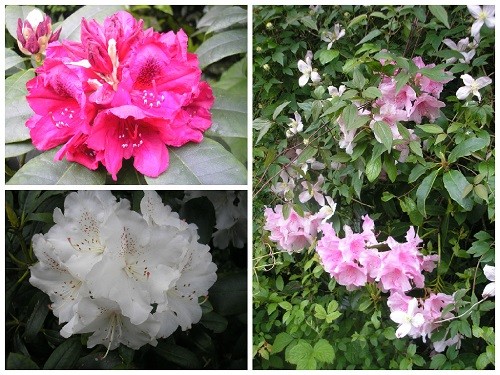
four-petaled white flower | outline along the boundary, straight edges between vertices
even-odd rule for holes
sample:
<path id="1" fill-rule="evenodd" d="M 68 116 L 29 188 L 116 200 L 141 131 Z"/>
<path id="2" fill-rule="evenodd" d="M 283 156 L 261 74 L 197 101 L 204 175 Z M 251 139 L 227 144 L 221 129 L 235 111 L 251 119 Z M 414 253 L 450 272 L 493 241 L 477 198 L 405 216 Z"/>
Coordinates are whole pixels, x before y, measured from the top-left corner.
<path id="1" fill-rule="evenodd" d="M 329 31 L 325 31 L 322 33 L 321 40 L 322 40 L 329 43 L 327 47 L 328 50 L 330 50 L 334 42 L 338 40 L 345 35 L 345 29 L 341 29 L 341 28 L 340 24 L 336 23 L 333 28 Z"/>
<path id="2" fill-rule="evenodd" d="M 409 300 L 407 311 L 395 311 L 390 314 L 390 319 L 399 324 L 399 326 L 395 334 L 397 338 L 401 338 L 409 334 L 412 329 L 421 327 L 425 321 L 424 317 L 422 313 L 418 312 L 418 302 L 416 298 L 413 298 L 410 302 Z"/>
<path id="3" fill-rule="evenodd" d="M 475 19 L 471 29 L 471 34 L 473 37 L 479 34 L 481 28 L 484 23 L 489 28 L 495 28 L 495 5 L 486 5 L 482 7 L 477 5 L 471 5 L 467 7 L 470 13 Z"/>
<path id="4" fill-rule="evenodd" d="M 287 129 L 286 133 L 286 137 L 288 138 L 302 131 L 303 129 L 303 123 L 302 123 L 300 114 L 296 111 L 294 113 L 294 119 L 290 117 L 289 129 Z"/>
<path id="5" fill-rule="evenodd" d="M 333 198 L 329 196 L 325 196 L 326 202 L 327 200 L 326 204 L 322 205 L 322 206 L 319 212 L 320 214 L 323 218 L 322 222 L 325 222 L 334 215 L 336 209 L 336 205 L 337 205 L 333 200 Z"/>
<path id="6" fill-rule="evenodd" d="M 443 39 L 443 43 L 451 49 L 461 53 L 463 57 L 462 59 L 459 59 L 459 62 L 469 64 L 474 56 L 476 51 L 471 47 L 475 44 L 469 42 L 469 37 L 461 39 L 457 44 L 450 39 Z M 446 63 L 454 63 L 457 59 L 453 57 L 446 60 Z M 465 50 L 470 49 L 468 52 Z"/>
<path id="7" fill-rule="evenodd" d="M 157 338 L 170 336 L 179 326 L 184 331 L 201 319 L 201 308 L 197 300 L 206 295 L 216 279 L 216 266 L 211 260 L 210 247 L 198 243 L 197 225 L 184 223 L 168 206 L 164 206 L 159 195 L 152 191 L 147 191 L 140 204 L 141 214 L 131 210 L 129 200 L 117 201 L 109 191 L 89 191 L 69 194 L 65 201 L 64 215 L 58 208 L 54 212 L 54 225 L 47 234 L 33 236 L 33 250 L 39 261 L 31 269 L 30 283 L 48 294 L 52 302 L 52 310 L 62 324 L 61 336 L 66 337 L 81 333 L 93 333 L 86 342 L 89 348 L 99 344 L 105 345 L 109 351 L 123 344 L 136 349 L 147 343 L 156 346 Z"/>
<path id="8" fill-rule="evenodd" d="M 319 82 L 322 79 L 317 71 L 313 70 L 312 63 L 312 58 L 313 56 L 312 51 L 307 51 L 306 58 L 305 56 L 305 61 L 301 60 L 298 61 L 298 68 L 302 75 L 299 79 L 299 86 L 302 87 L 306 85 L 310 78 L 313 83 Z"/>
<path id="9" fill-rule="evenodd" d="M 328 90 L 329 94 L 333 97 L 338 97 L 342 95 L 346 90 L 346 86 L 344 85 L 340 85 L 338 89 L 336 87 L 332 86 L 328 86 Z"/>
<path id="10" fill-rule="evenodd" d="M 492 283 L 487 284 L 482 294 L 483 298 L 496 296 L 495 295 L 495 267 L 493 266 L 485 265 L 483 269 L 483 270 L 485 277 Z"/>
<path id="11" fill-rule="evenodd" d="M 478 97 L 479 103 L 481 100 L 481 94 L 479 93 L 479 89 L 483 88 L 492 83 L 492 81 L 489 77 L 485 76 L 481 77 L 476 80 L 468 74 L 465 74 L 461 76 L 465 86 L 462 87 L 457 90 L 456 95 L 458 99 L 462 100 L 466 99 L 470 94 L 474 95 Z"/>

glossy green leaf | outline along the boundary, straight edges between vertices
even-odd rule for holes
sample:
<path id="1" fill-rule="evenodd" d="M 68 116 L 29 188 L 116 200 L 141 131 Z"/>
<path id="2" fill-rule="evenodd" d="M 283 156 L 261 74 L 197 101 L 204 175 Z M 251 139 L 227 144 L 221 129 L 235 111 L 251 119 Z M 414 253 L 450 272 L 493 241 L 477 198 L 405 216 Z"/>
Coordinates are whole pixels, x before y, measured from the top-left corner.
<path id="1" fill-rule="evenodd" d="M 59 40 L 63 40 L 68 39 L 68 40 L 79 41 L 80 39 L 81 22 L 82 18 L 89 20 L 95 19 L 97 22 L 102 23 L 106 17 L 110 16 L 119 11 L 125 9 L 125 7 L 120 5 L 88 5 L 90 6 L 85 6 L 79 9 L 63 21 L 60 26 L 62 29 Z"/>
<path id="2" fill-rule="evenodd" d="M 99 185 L 105 183 L 106 173 L 101 169 L 93 171 L 77 163 L 64 160 L 60 161 L 54 161 L 54 157 L 58 149 L 54 149 L 43 153 L 28 161 L 7 183 L 11 185 Z"/>
<path id="3" fill-rule="evenodd" d="M 481 138 L 476 137 L 470 138 L 465 140 L 457 145 L 450 153 L 448 157 L 448 162 L 452 163 L 456 161 L 461 157 L 468 156 L 477 151 L 489 145 L 489 137 Z"/>
<path id="4" fill-rule="evenodd" d="M 183 184 L 221 184 L 242 185 L 246 184 L 247 176 L 247 171 L 243 164 L 239 161 L 219 143 L 206 137 L 201 143 L 197 144 L 191 143 L 178 148 L 169 148 L 170 164 L 167 170 L 157 178 L 145 177 L 148 184 L 172 185 Z"/>
<path id="5" fill-rule="evenodd" d="M 217 136 L 235 138 L 233 137 L 246 138 L 247 136 L 247 115 L 246 96 L 232 95 L 230 91 L 219 89 L 214 89 L 214 95 L 216 99 L 211 111 L 212 113 L 212 126 L 207 130 L 206 135 L 211 136 Z"/>
<path id="6" fill-rule="evenodd" d="M 38 365 L 28 357 L 22 354 L 16 353 L 9 353 L 7 358 L 6 365 L 6 370 L 39 370 Z"/>
<path id="7" fill-rule="evenodd" d="M 373 127 L 373 131 L 378 141 L 382 143 L 385 147 L 387 151 L 390 151 L 392 147 L 393 137 L 393 135 L 391 129 L 388 124 L 383 121 L 376 121 Z"/>
<path id="8" fill-rule="evenodd" d="M 360 116 L 358 113 L 358 108 L 352 104 L 346 107 L 345 107 L 342 113 L 342 117 L 346 125 L 346 130 L 348 131 L 358 129 L 364 125 L 370 120 L 370 116 Z"/>
<path id="9" fill-rule="evenodd" d="M 291 101 L 286 101 L 278 106 L 275 110 L 272 117 L 274 121 L 279 116 L 282 111 L 290 102 Z"/>
<path id="10" fill-rule="evenodd" d="M 223 316 L 246 313 L 247 309 L 247 280 L 246 271 L 238 273 L 223 275 L 217 280 L 210 290 L 210 300 L 215 310 Z"/>
<path id="11" fill-rule="evenodd" d="M 55 349 L 45 363 L 43 368 L 44 370 L 63 369 L 71 369 L 76 363 L 80 357 L 82 349 L 82 345 L 79 337 L 74 337 L 76 338 L 71 338 L 65 341 Z"/>
<path id="12" fill-rule="evenodd" d="M 29 106 L 26 97 L 27 94 L 26 83 L 35 76 L 34 70 L 31 69 L 26 71 L 21 71 L 9 77 L 5 81 L 5 105 L 8 109 L 5 114 L 5 142 L 8 143 L 20 142 L 25 140 L 30 139 L 29 130 L 25 125 L 26 121 L 33 115 L 33 112 Z"/>
<path id="13" fill-rule="evenodd" d="M 33 309 L 33 311 L 27 321 L 24 336 L 27 342 L 31 342 L 36 336 L 40 331 L 42 327 L 46 317 L 49 311 L 49 307 L 50 301 L 47 295 L 42 293 L 38 293 L 38 299 Z"/>
<path id="14" fill-rule="evenodd" d="M 219 12 L 213 20 L 208 28 L 207 33 L 213 33 L 236 25 L 239 26 L 246 24 L 247 16 L 247 10 L 236 6 L 226 8 Z"/>
<path id="15" fill-rule="evenodd" d="M 258 144 L 259 142 L 262 138 L 269 130 L 273 124 L 274 123 L 269 120 L 264 118 L 256 118 L 258 119 L 254 119 L 252 125 L 253 129 L 258 130 L 259 132 L 255 144 Z"/>
<path id="16" fill-rule="evenodd" d="M 319 60 L 322 65 L 324 65 L 330 62 L 335 59 L 339 56 L 339 51 L 337 50 L 322 50 L 319 55 Z"/>
<path id="17" fill-rule="evenodd" d="M 226 57 L 247 52 L 247 30 L 236 29 L 222 32 L 213 36 L 208 39 L 198 48 L 196 52 L 198 56 L 200 65 L 202 69 L 209 65 Z"/>
<path id="18" fill-rule="evenodd" d="M 459 170 L 450 170 L 445 172 L 443 176 L 443 182 L 446 189 L 450 195 L 450 197 L 466 210 L 471 210 L 473 206 L 473 202 L 469 199 L 463 197 L 463 193 L 466 188 L 471 185 Z"/>
<path id="19" fill-rule="evenodd" d="M 164 342 L 160 342 L 153 350 L 163 358 L 170 362 L 174 363 L 184 368 L 189 369 L 201 369 L 202 365 L 197 355 L 190 350 L 181 346 L 175 344 Z"/>
<path id="20" fill-rule="evenodd" d="M 355 45 L 359 45 L 371 40 L 382 34 L 381 30 L 375 29 L 373 30 L 372 30 Z"/>
<path id="21" fill-rule="evenodd" d="M 24 142 L 10 143 L 5 145 L 5 158 L 14 157 L 28 153 L 30 151 L 34 150 L 34 147 L 31 141 L 28 141 Z"/>
<path id="22" fill-rule="evenodd" d="M 224 317 L 214 312 L 208 312 L 210 313 L 203 314 L 202 318 L 200 322 L 203 326 L 207 328 L 216 333 L 221 333 L 225 331 L 227 327 L 228 323 L 227 319 Z"/>
<path id="23" fill-rule="evenodd" d="M 444 7 L 440 5 L 429 5 L 428 8 L 431 13 L 441 22 L 449 29 L 450 27 L 448 20 L 448 16 L 446 11 Z"/>
<path id="24" fill-rule="evenodd" d="M 433 186 L 437 176 L 440 170 L 438 169 L 431 172 L 423 179 L 416 192 L 417 202 L 417 207 L 421 214 L 426 218 L 426 210 L 425 206 L 426 200 Z"/>
<path id="25" fill-rule="evenodd" d="M 374 181 L 379 177 L 382 167 L 382 163 L 380 155 L 378 156 L 370 159 L 368 162 L 366 166 L 365 173 L 369 182 L 373 182 Z"/>
<path id="26" fill-rule="evenodd" d="M 20 70 L 24 68 L 24 64 L 23 63 L 26 59 L 26 58 L 19 56 L 16 52 L 11 49 L 5 49 L 5 69 L 6 71 L 17 66 Z"/>
<path id="27" fill-rule="evenodd" d="M 424 124 L 422 125 L 417 125 L 417 127 L 421 129 L 425 132 L 431 134 L 440 134 L 444 132 L 442 128 L 440 126 L 433 124 Z"/>

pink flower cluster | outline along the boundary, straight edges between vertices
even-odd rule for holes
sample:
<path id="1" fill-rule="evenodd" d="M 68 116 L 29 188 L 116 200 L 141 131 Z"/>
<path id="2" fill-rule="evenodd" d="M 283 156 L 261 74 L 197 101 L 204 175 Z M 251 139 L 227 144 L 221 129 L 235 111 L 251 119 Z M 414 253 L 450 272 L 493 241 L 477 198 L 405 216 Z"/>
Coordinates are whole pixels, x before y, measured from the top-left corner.
<path id="1" fill-rule="evenodd" d="M 210 86 L 202 79 L 197 56 L 187 52 L 188 39 L 184 31 L 163 33 L 156 32 L 151 29 L 143 30 L 143 20 L 138 21 L 124 10 L 104 19 L 102 26 L 94 20 L 81 19 L 81 40 L 77 42 L 67 40 L 50 44 L 46 52 L 47 56 L 43 64 L 36 71 L 38 75 L 27 83 L 29 104 L 35 113 L 27 122 L 34 145 L 41 150 L 47 150 L 63 144 L 55 156 L 59 161 L 65 156 L 67 160 L 77 162 L 91 169 L 96 169 L 101 162 L 116 181 L 123 159 L 134 158 L 134 167 L 145 176 L 156 177 L 168 168 L 169 160 L 167 146 L 179 147 L 189 142 L 201 142 L 204 131 L 212 125 L 210 109 L 214 101 Z"/>
<path id="2" fill-rule="evenodd" d="M 454 303 L 454 297 L 443 293 L 432 293 L 425 299 L 419 299 L 408 296 L 396 290 L 389 296 L 387 302 L 391 312 L 391 319 L 400 324 L 396 332 L 396 337 L 400 338 L 407 335 L 412 338 L 417 338 L 421 337 L 424 342 L 432 336 L 432 332 L 440 326 L 440 321 L 454 317 L 454 313 L 448 312 L 443 315 L 443 310 L 449 305 Z M 448 346 L 459 342 L 460 337 L 457 333 L 455 337 L 433 343 L 435 351 L 442 352 Z M 399 320 L 403 315 L 405 319 Z"/>
<path id="3" fill-rule="evenodd" d="M 337 236 L 331 224 L 325 223 L 320 228 L 324 236 L 318 242 L 316 249 L 324 268 L 340 285 L 344 285 L 349 290 L 353 290 L 364 285 L 369 282 L 377 282 L 379 287 L 383 291 L 397 291 L 403 293 L 415 287 L 424 288 L 424 277 L 421 271 L 431 271 L 435 267 L 436 255 L 424 256 L 417 250 L 421 240 L 415 233 L 413 227 L 408 230 L 405 243 L 399 243 L 390 236 L 385 242 L 378 242 L 374 233 L 374 221 L 366 215 L 362 217 L 363 221 L 361 233 L 354 233 L 348 225 L 344 227 L 345 237 L 341 238 Z M 380 251 L 376 248 L 382 246 L 390 248 L 386 251 Z"/>
<path id="4" fill-rule="evenodd" d="M 320 224 L 324 217 L 321 213 L 313 214 L 306 211 L 302 217 L 296 212 L 292 208 L 288 217 L 285 219 L 282 205 L 277 205 L 274 209 L 270 208 L 266 208 L 264 214 L 266 221 L 264 229 L 271 232 L 269 239 L 277 244 L 279 248 L 289 253 L 298 252 L 311 245 L 316 238 Z"/>

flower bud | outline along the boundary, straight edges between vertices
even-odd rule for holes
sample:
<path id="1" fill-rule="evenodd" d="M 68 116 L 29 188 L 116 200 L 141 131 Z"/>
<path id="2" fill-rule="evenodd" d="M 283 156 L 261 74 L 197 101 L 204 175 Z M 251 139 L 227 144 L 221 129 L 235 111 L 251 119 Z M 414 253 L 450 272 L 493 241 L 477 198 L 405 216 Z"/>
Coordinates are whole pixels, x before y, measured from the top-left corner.
<path id="1" fill-rule="evenodd" d="M 35 7 L 27 16 L 24 22 L 19 18 L 18 21 L 17 33 L 18 45 L 21 51 L 26 55 L 39 54 L 44 54 L 48 44 L 58 39 L 61 31 L 60 29 L 53 33 L 52 32 L 51 18 L 40 11 L 40 10 Z"/>
<path id="2" fill-rule="evenodd" d="M 264 63 L 263 68 L 265 71 L 269 71 L 270 70 L 270 66 L 267 64 L 265 64 Z"/>
<path id="3" fill-rule="evenodd" d="M 271 22 L 269 22 L 266 24 L 266 28 L 269 30 L 272 30 L 274 26 L 273 25 Z"/>
<path id="4" fill-rule="evenodd" d="M 256 52 L 260 53 L 262 50 L 263 49 L 259 46 L 256 47 Z"/>

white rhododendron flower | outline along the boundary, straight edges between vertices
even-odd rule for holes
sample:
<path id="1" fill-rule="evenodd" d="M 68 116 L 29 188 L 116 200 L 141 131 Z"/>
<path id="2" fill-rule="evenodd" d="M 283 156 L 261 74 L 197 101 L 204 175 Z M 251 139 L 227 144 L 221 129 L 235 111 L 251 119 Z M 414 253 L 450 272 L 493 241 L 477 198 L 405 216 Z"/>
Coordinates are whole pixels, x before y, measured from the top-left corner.
<path id="1" fill-rule="evenodd" d="M 303 74 L 299 79 L 299 86 L 302 87 L 306 85 L 310 78 L 313 83 L 321 82 L 321 78 L 318 72 L 313 70 L 312 63 L 312 58 L 313 56 L 312 51 L 307 51 L 306 55 L 305 60 L 298 60 L 298 67 L 299 71 Z"/>
<path id="2" fill-rule="evenodd" d="M 54 225 L 46 235 L 37 234 L 33 238 L 33 250 L 39 261 L 31 269 L 30 283 L 48 294 L 52 302 L 51 308 L 61 323 L 66 323 L 60 332 L 63 337 L 81 333 L 92 333 L 87 343 L 88 348 L 101 344 L 112 350 L 122 344 L 137 349 L 146 344 L 156 345 L 158 338 L 170 336 L 179 326 L 184 331 L 200 320 L 202 313 L 198 299 L 207 295 L 209 289 L 216 280 L 216 266 L 212 261 L 209 247 L 198 243 L 197 226 L 180 220 L 178 214 L 163 204 L 157 193 L 148 190 L 140 204 L 141 214 L 131 210 L 129 200 L 117 201 L 111 193 L 106 191 L 84 191 L 69 194 L 65 201 L 64 213 L 57 207 L 54 212 Z"/>
<path id="3" fill-rule="evenodd" d="M 481 77 L 476 80 L 468 74 L 465 74 L 461 76 L 465 86 L 459 88 L 456 93 L 457 98 L 461 100 L 466 99 L 469 95 L 478 96 L 479 103 L 481 100 L 481 94 L 479 93 L 479 89 L 483 88 L 492 83 L 492 79 L 486 76 Z"/>
<path id="4" fill-rule="evenodd" d="M 483 270 L 485 277 L 492 283 L 487 284 L 482 294 L 483 298 L 496 296 L 495 295 L 495 267 L 493 266 L 485 265 L 483 269 Z"/>
<path id="5" fill-rule="evenodd" d="M 470 13 L 475 19 L 471 29 L 471 34 L 473 37 L 479 34 L 481 28 L 485 23 L 488 28 L 495 28 L 495 5 L 486 5 L 482 7 L 478 5 L 471 5 L 467 7 Z"/>

